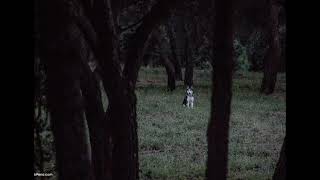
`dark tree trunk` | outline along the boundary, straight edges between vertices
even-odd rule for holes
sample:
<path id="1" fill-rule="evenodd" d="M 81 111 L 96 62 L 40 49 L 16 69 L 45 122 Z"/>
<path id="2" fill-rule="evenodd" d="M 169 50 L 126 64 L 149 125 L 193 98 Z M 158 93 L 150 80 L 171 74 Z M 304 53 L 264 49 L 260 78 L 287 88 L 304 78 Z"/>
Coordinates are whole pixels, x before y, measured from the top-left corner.
<path id="1" fill-rule="evenodd" d="M 166 49 L 165 45 L 165 41 L 163 35 L 160 30 L 156 29 L 157 30 L 154 30 L 152 35 L 151 38 L 154 38 L 157 44 L 158 49 L 160 53 L 160 60 L 162 64 L 165 68 L 167 73 L 168 80 L 167 81 L 167 86 L 169 91 L 173 91 L 174 90 L 176 86 L 175 81 L 175 71 L 174 64 L 170 60 L 168 56 L 164 50 Z"/>
<path id="2" fill-rule="evenodd" d="M 104 111 L 101 96 L 101 92 L 99 82 L 94 73 L 90 69 L 88 65 L 84 61 L 83 66 L 83 74 L 81 84 L 81 88 L 85 103 L 86 117 L 88 124 L 90 135 L 90 139 L 92 151 L 92 158 L 93 164 L 96 180 L 102 180 L 111 178 L 111 163 L 110 165 L 111 159 L 110 155 L 111 151 L 111 148 L 109 140 L 110 136 L 110 124 L 104 120 Z"/>
<path id="3" fill-rule="evenodd" d="M 176 79 L 178 80 L 182 80 L 182 77 L 181 64 L 178 58 L 176 51 L 177 47 L 176 49 L 176 43 L 172 30 L 172 26 L 171 28 L 169 24 L 167 24 L 167 31 L 170 41 L 170 45 L 172 56 L 172 62 L 174 66 L 175 74 Z"/>
<path id="4" fill-rule="evenodd" d="M 162 63 L 165 67 L 167 74 L 167 84 L 168 90 L 172 91 L 176 88 L 175 79 L 175 75 L 174 66 L 166 56 L 162 56 L 160 57 L 162 62 Z"/>
<path id="5" fill-rule="evenodd" d="M 109 102 L 106 117 L 108 122 L 110 122 L 112 144 L 113 148 L 112 153 L 112 179 L 139 179 L 138 168 L 138 146 L 136 116 L 136 98 L 134 90 L 139 68 L 141 63 L 140 57 L 143 50 L 144 44 L 153 28 L 162 20 L 166 18 L 171 4 L 176 1 L 162 1 L 156 4 L 144 18 L 143 22 L 134 35 L 131 42 L 127 59 L 124 69 L 122 77 L 117 50 L 118 45 L 117 38 L 117 34 L 109 0 L 93 1 L 93 8 L 86 11 L 93 26 L 94 31 L 97 33 L 97 38 L 91 37 L 91 29 L 86 33 L 88 41 L 96 39 L 96 44 L 92 41 L 94 51 L 101 66 L 101 76 L 104 88 L 107 94 Z"/>
<path id="6" fill-rule="evenodd" d="M 269 32 L 269 36 L 268 41 L 269 46 L 268 50 L 267 55 L 264 61 L 264 74 L 262 82 L 260 91 L 266 94 L 270 94 L 274 92 L 274 90 L 277 78 L 277 74 L 279 66 L 280 58 L 280 48 L 279 39 L 278 26 L 279 6 L 272 1 L 274 0 L 269 0 L 268 5 L 269 11 L 270 9 L 269 16 L 269 21 L 267 25 L 267 28 Z"/>
<path id="7" fill-rule="evenodd" d="M 126 56 L 126 61 L 125 66 L 123 70 L 123 74 L 125 81 L 128 99 L 130 103 L 127 104 L 131 107 L 130 115 L 132 120 L 130 125 L 133 125 L 133 130 L 131 133 L 133 140 L 132 142 L 134 147 L 134 155 L 136 168 L 134 169 L 136 173 L 136 178 L 139 179 L 138 166 L 139 166 L 138 161 L 138 138 L 136 128 L 137 130 L 136 113 L 136 96 L 134 92 L 137 80 L 139 69 L 142 63 L 142 57 L 145 45 L 145 43 L 149 38 L 150 34 L 155 27 L 162 21 L 168 18 L 170 9 L 176 4 L 177 0 L 164 0 L 155 4 L 151 9 L 149 13 L 144 16 L 142 23 L 137 29 L 135 33 L 131 38 L 129 44 L 130 48 Z M 123 137 L 122 133 L 118 134 Z"/>
<path id="8" fill-rule="evenodd" d="M 170 14 L 170 10 L 177 5 L 178 0 L 163 0 L 156 3 L 151 9 L 149 13 L 144 16 L 142 24 L 138 27 L 135 33 L 131 38 L 129 44 L 131 48 L 129 50 L 127 54 L 127 61 L 125 65 L 124 71 L 124 75 L 128 80 L 133 88 L 134 89 L 136 82 L 138 74 L 142 61 L 142 56 L 145 43 L 149 37 L 153 29 L 159 25 L 160 23 L 168 18 Z"/>
<path id="9" fill-rule="evenodd" d="M 186 65 L 185 66 L 185 73 L 184 84 L 189 87 L 193 85 L 193 63 L 190 55 L 189 48 L 189 42 L 188 37 L 186 37 L 185 46 L 185 52 L 184 57 Z"/>
<path id="10" fill-rule="evenodd" d="M 184 66 L 186 62 L 184 61 L 185 55 L 185 36 L 184 21 L 183 17 L 179 14 L 177 14 L 173 19 L 175 27 L 176 32 L 175 34 L 176 40 L 175 38 L 176 46 L 177 59 L 183 67 Z"/>
<path id="11" fill-rule="evenodd" d="M 56 148 L 57 166 L 59 174 L 59 179 L 81 179 L 86 180 L 93 179 L 92 165 L 91 160 L 91 150 L 87 126 L 84 115 L 83 101 L 80 88 L 80 67 L 78 62 L 80 50 L 74 47 L 78 41 L 73 41 L 71 42 L 59 42 L 57 49 L 53 50 L 47 57 L 48 63 L 48 99 L 51 116 L 53 132 L 55 138 Z M 72 37 L 77 33 L 76 26 L 70 26 L 66 28 L 67 36 Z M 73 47 L 77 50 L 72 50 Z"/>
<path id="12" fill-rule="evenodd" d="M 118 44 L 116 36 L 115 25 L 109 1 L 95 1 L 93 6 L 92 17 L 93 26 L 97 34 L 98 45 L 96 50 L 97 58 L 101 66 L 101 76 L 104 88 L 107 94 L 109 102 L 106 117 L 108 122 L 110 122 L 112 146 L 113 146 L 112 153 L 112 179 L 138 179 L 138 146 L 136 126 L 136 114 L 135 105 L 136 103 L 134 91 L 129 89 L 127 86 L 126 81 L 121 75 L 121 71 L 119 58 L 117 48 Z"/>
<path id="13" fill-rule="evenodd" d="M 56 154 L 58 174 L 59 179 L 64 180 L 76 179 L 81 180 L 90 180 L 94 179 L 91 156 L 91 149 L 87 125 L 85 120 L 83 102 L 80 86 L 80 71 L 81 67 L 79 59 L 82 58 L 80 53 L 83 47 L 83 43 L 81 40 L 81 33 L 78 27 L 73 23 L 74 11 L 76 9 L 66 7 L 65 1 L 40 1 L 40 41 L 41 53 L 40 58 L 46 62 L 47 67 L 48 89 L 48 103 L 51 116 L 51 122 L 56 148 Z M 75 6 L 71 2 L 69 7 Z"/>
<path id="14" fill-rule="evenodd" d="M 287 178 L 287 164 L 286 149 L 286 145 L 287 141 L 285 140 L 287 139 L 286 136 L 282 145 L 279 159 L 278 163 L 277 163 L 275 171 L 273 176 L 273 180 L 286 180 Z"/>
<path id="15" fill-rule="evenodd" d="M 215 63 L 212 81 L 213 81 L 211 113 L 211 117 L 209 121 L 207 132 L 208 150 L 208 154 L 206 174 L 207 179 L 212 180 L 224 180 L 227 178 L 228 170 L 228 141 L 229 131 L 230 109 L 232 94 L 232 81 L 233 59 L 233 42 L 232 7 L 232 0 L 213 0 L 215 12 L 214 21 L 214 27 L 213 46 Z"/>
<path id="16" fill-rule="evenodd" d="M 183 18 L 181 17 L 180 16 L 182 22 L 180 22 L 182 27 L 180 27 L 182 30 L 182 35 L 179 36 L 182 36 L 184 40 L 183 41 L 184 43 L 182 49 L 183 47 L 183 60 L 185 63 L 185 68 L 184 81 L 184 85 L 188 86 L 192 86 L 193 84 L 193 64 L 191 56 L 190 43 L 190 39 L 188 36 L 187 30 L 185 26 L 185 22 Z"/>

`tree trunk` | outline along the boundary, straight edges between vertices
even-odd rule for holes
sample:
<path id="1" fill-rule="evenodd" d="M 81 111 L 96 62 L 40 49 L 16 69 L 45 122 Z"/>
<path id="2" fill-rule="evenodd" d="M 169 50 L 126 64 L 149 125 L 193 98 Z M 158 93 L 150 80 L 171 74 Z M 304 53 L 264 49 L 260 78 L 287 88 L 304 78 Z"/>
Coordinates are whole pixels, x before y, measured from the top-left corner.
<path id="1" fill-rule="evenodd" d="M 40 14 L 40 43 L 41 53 L 40 58 L 46 62 L 47 67 L 48 89 L 48 103 L 51 116 L 51 122 L 56 148 L 56 163 L 59 179 L 64 180 L 76 179 L 83 180 L 90 180 L 94 179 L 91 156 L 91 149 L 87 125 L 85 120 L 83 102 L 80 86 L 80 70 L 81 68 L 79 59 L 82 58 L 80 53 L 83 47 L 83 43 L 81 39 L 79 28 L 73 22 L 74 8 L 68 8 L 75 5 L 71 3 L 67 8 L 64 1 L 59 1 L 50 1 L 40 2 L 39 10 Z"/>
<path id="2" fill-rule="evenodd" d="M 212 81 L 213 81 L 212 96 L 211 117 L 209 121 L 207 132 L 208 150 L 208 154 L 206 174 L 207 179 L 212 180 L 224 180 L 227 178 L 228 170 L 228 141 L 229 131 L 230 109 L 232 94 L 232 81 L 233 59 L 233 36 L 232 13 L 232 0 L 213 0 L 215 13 L 213 22 L 215 23 L 214 28 L 213 46 L 215 63 Z"/>
<path id="3" fill-rule="evenodd" d="M 189 49 L 189 42 L 188 37 L 186 37 L 185 44 L 185 52 L 184 57 L 186 64 L 185 69 L 185 73 L 184 84 L 187 86 L 191 87 L 193 84 L 193 63 L 191 57 L 191 55 Z"/>
<path id="4" fill-rule="evenodd" d="M 95 1 L 93 7 L 92 15 L 91 19 L 93 23 L 93 26 L 98 36 L 98 44 L 96 54 L 97 54 L 97 58 L 101 66 L 101 76 L 104 88 L 108 97 L 109 103 L 106 116 L 108 122 L 110 122 L 111 132 L 111 139 L 113 148 L 112 151 L 112 179 L 120 179 L 118 180 L 127 179 L 138 179 L 138 147 L 136 127 L 136 115 L 135 104 L 136 104 L 134 91 L 128 88 L 125 80 L 121 75 L 121 70 L 117 48 L 118 44 L 117 42 L 114 19 L 112 13 L 109 1 Z"/>
<path id="5" fill-rule="evenodd" d="M 191 87 L 193 84 L 193 64 L 191 56 L 190 43 L 190 39 L 188 36 L 187 30 L 185 26 L 185 22 L 182 16 L 180 21 L 182 21 L 180 26 L 182 26 L 182 33 L 181 37 L 182 36 L 184 40 L 183 42 L 184 42 L 182 49 L 183 47 L 183 60 L 185 63 L 185 68 L 184 81 L 184 85 Z"/>
<path id="6" fill-rule="evenodd" d="M 152 35 L 151 38 L 154 38 L 157 43 L 158 50 L 160 54 L 160 60 L 162 64 L 165 68 L 167 73 L 168 80 L 167 81 L 167 86 L 169 91 L 173 91 L 175 88 L 175 69 L 173 64 L 170 60 L 168 56 L 164 50 L 166 49 L 165 42 L 166 42 L 164 39 L 163 34 L 164 33 L 157 29 L 155 30 L 154 30 Z"/>
<path id="7" fill-rule="evenodd" d="M 176 50 L 177 54 L 177 59 L 180 63 L 184 67 L 186 62 L 184 61 L 185 53 L 185 38 L 184 23 L 183 17 L 179 14 L 177 14 L 176 17 L 173 18 L 174 23 L 173 23 L 175 26 L 176 34 L 175 32 L 176 37 L 175 41 L 177 46 Z"/>
<path id="8" fill-rule="evenodd" d="M 92 73 L 87 64 L 88 63 L 83 62 L 83 74 L 81 84 L 81 88 L 82 92 L 85 102 L 86 117 L 88 124 L 90 134 L 90 138 L 92 151 L 92 158 L 93 164 L 96 180 L 102 180 L 111 178 L 111 157 L 109 156 L 111 153 L 111 148 L 109 140 L 110 136 L 110 124 L 104 120 L 104 111 L 101 96 L 101 92 L 98 80 L 97 79 L 93 71 Z"/>
<path id="9" fill-rule="evenodd" d="M 170 14 L 170 10 L 177 5 L 178 0 L 163 0 L 156 3 L 151 9 L 148 14 L 144 16 L 142 23 L 137 29 L 133 36 L 131 38 L 129 44 L 130 48 L 126 56 L 128 61 L 126 61 L 125 67 L 123 71 L 124 75 L 128 80 L 133 88 L 134 89 L 136 82 L 140 66 L 141 66 L 142 58 L 143 51 L 145 43 L 149 37 L 153 29 L 159 25 L 160 23 L 168 18 Z"/>
<path id="10" fill-rule="evenodd" d="M 172 56 L 172 62 L 174 66 L 175 74 L 175 78 L 176 76 L 177 80 L 182 80 L 182 77 L 181 64 L 178 58 L 176 51 L 177 47 L 176 49 L 176 42 L 172 31 L 172 27 L 167 23 L 167 31 L 170 41 L 170 45 Z"/>
<path id="11" fill-rule="evenodd" d="M 286 142 L 287 144 L 286 139 L 287 139 L 286 136 L 282 145 L 279 159 L 278 163 L 277 163 L 275 171 L 273 176 L 273 180 L 286 180 L 287 178 L 287 165 L 286 148 Z"/>
<path id="12" fill-rule="evenodd" d="M 169 91 L 173 91 L 176 87 L 175 80 L 175 75 L 174 66 L 166 56 L 162 55 L 161 54 L 161 58 L 160 56 L 163 66 L 164 64 L 167 74 L 167 86 Z"/>
<path id="13" fill-rule="evenodd" d="M 269 46 L 268 50 L 267 55 L 264 61 L 264 74 L 262 82 L 260 91 L 262 92 L 260 93 L 270 94 L 274 92 L 277 76 L 278 68 L 280 60 L 280 46 L 279 41 L 278 24 L 279 6 L 272 1 L 274 0 L 269 0 L 268 4 L 270 12 L 269 13 L 269 21 L 267 25 L 268 30 L 269 32 L 269 36 L 268 40 Z"/>
<path id="14" fill-rule="evenodd" d="M 72 49 L 78 41 L 74 41 L 70 42 L 59 42 L 57 49 L 53 50 L 47 57 L 48 63 L 48 99 L 51 116 L 53 132 L 55 138 L 56 148 L 57 166 L 59 174 L 59 179 L 73 179 L 86 180 L 93 179 L 91 156 L 91 150 L 87 126 L 84 115 L 83 101 L 80 88 L 80 68 L 78 60 L 80 51 L 77 48 L 74 52 Z M 69 26 L 66 31 L 69 37 L 76 33 L 75 26 Z"/>

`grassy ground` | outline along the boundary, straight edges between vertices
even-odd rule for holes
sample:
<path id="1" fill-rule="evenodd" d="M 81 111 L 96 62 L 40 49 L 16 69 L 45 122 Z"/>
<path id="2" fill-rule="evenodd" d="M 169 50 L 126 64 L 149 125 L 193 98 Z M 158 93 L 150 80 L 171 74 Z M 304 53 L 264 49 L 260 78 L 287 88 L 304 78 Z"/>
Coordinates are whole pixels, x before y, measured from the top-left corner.
<path id="1" fill-rule="evenodd" d="M 185 90 L 182 82 L 178 82 L 177 90 L 170 92 L 166 91 L 166 77 L 165 70 L 161 68 L 152 69 L 144 68 L 139 72 L 139 79 L 137 91 L 138 103 L 138 132 L 139 138 L 141 179 L 204 179 L 205 173 L 206 149 L 206 130 L 210 112 L 211 84 L 211 76 L 210 71 L 196 70 L 194 80 L 195 102 L 195 108 L 191 110 L 185 108 L 181 105 Z M 262 74 L 260 73 L 235 73 L 233 88 L 232 111 L 230 126 L 229 155 L 229 179 L 271 179 L 279 154 L 285 131 L 286 107 L 285 99 L 286 93 L 285 74 L 279 75 L 275 93 L 269 96 L 259 94 L 259 90 Z"/>
<path id="2" fill-rule="evenodd" d="M 139 80 L 136 92 L 138 99 L 138 105 L 137 109 L 138 119 L 138 127 L 141 179 L 204 179 L 205 173 L 206 149 L 206 130 L 210 112 L 211 84 L 211 76 L 210 71 L 196 70 L 194 80 L 195 102 L 195 108 L 191 110 L 184 108 L 182 105 L 185 89 L 182 82 L 177 82 L 177 89 L 171 93 L 166 90 L 166 81 L 167 77 L 163 68 L 142 68 L 139 74 Z M 229 151 L 229 179 L 271 179 L 279 154 L 285 131 L 286 106 L 285 101 L 286 92 L 285 75 L 280 73 L 277 83 L 276 89 L 274 94 L 269 96 L 262 95 L 258 93 L 262 77 L 262 73 L 236 73 L 234 78 L 233 89 L 232 109 Z M 46 179 L 56 180 L 57 173 L 54 170 L 54 159 L 52 157 L 51 161 L 45 164 L 45 172 L 53 172 L 54 176 Z M 42 133 L 43 139 L 50 139 L 45 146 L 51 149 L 52 137 L 46 131 Z M 107 105 L 106 97 L 103 93 L 105 109 Z"/>

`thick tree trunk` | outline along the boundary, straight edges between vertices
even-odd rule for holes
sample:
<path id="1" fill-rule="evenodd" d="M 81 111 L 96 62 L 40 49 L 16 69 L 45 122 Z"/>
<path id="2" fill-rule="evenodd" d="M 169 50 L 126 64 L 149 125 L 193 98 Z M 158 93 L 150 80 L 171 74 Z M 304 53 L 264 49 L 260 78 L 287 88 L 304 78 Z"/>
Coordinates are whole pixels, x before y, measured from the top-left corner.
<path id="1" fill-rule="evenodd" d="M 269 36 L 268 40 L 269 44 L 269 48 L 267 54 L 267 55 L 264 61 L 264 74 L 262 82 L 260 91 L 266 94 L 270 94 L 274 92 L 274 90 L 277 78 L 277 74 L 279 66 L 280 58 L 280 46 L 279 41 L 278 24 L 279 6 L 272 1 L 274 0 L 269 0 L 268 5 L 270 10 L 269 15 L 269 21 L 267 27 L 269 32 Z"/>
<path id="2" fill-rule="evenodd" d="M 103 84 L 109 100 L 109 105 L 106 116 L 110 123 L 112 133 L 111 134 L 113 148 L 112 155 L 112 179 L 139 179 L 138 168 L 138 146 L 136 116 L 136 97 L 134 91 L 139 68 L 141 64 L 141 54 L 143 51 L 144 44 L 153 28 L 162 20 L 165 19 L 170 8 L 168 8 L 174 1 L 162 1 L 156 4 L 144 18 L 143 22 L 131 40 L 129 51 L 122 77 L 119 61 L 119 57 L 117 57 L 117 43 L 115 27 L 109 0 L 102 1 L 94 1 L 92 10 L 88 12 L 90 18 L 97 36 L 97 45 L 95 49 L 95 53 L 101 66 L 101 72 Z"/>
<path id="3" fill-rule="evenodd" d="M 273 176 L 273 180 L 286 180 L 287 178 L 287 164 L 286 149 L 286 145 L 287 141 L 285 140 L 287 139 L 286 136 L 282 145 L 279 159 L 278 163 L 277 163 L 275 171 Z"/>
<path id="4" fill-rule="evenodd" d="M 98 80 L 95 76 L 94 72 L 91 71 L 88 65 L 84 61 L 83 66 L 83 72 L 81 84 L 81 88 L 82 92 L 85 102 L 86 117 L 88 124 L 90 134 L 90 138 L 92 151 L 92 158 L 93 164 L 96 180 L 102 180 L 111 178 L 111 159 L 110 155 L 111 151 L 111 148 L 109 140 L 110 136 L 110 124 L 104 120 L 104 111 L 101 96 L 101 92 Z"/>
<path id="5" fill-rule="evenodd" d="M 185 52 L 184 57 L 186 65 L 185 66 L 185 73 L 184 84 L 189 87 L 193 85 L 193 64 L 189 50 L 189 42 L 188 37 L 186 37 L 185 44 Z"/>
<path id="6" fill-rule="evenodd" d="M 182 77 L 181 64 L 178 58 L 176 51 L 177 47 L 176 49 L 176 42 L 172 31 L 172 27 L 167 23 L 167 31 L 170 41 L 170 45 L 172 56 L 172 62 L 174 66 L 175 74 L 176 79 L 178 80 L 182 80 Z"/>
<path id="7" fill-rule="evenodd" d="M 98 35 L 97 58 L 101 66 L 101 74 L 103 85 L 108 97 L 109 104 L 106 116 L 108 123 L 110 121 L 112 146 L 113 146 L 112 153 L 112 179 L 126 180 L 129 179 L 138 179 L 138 147 L 136 127 L 136 121 L 135 98 L 134 91 L 129 89 L 126 84 L 126 80 L 121 75 L 121 68 L 119 62 L 119 56 L 117 56 L 117 47 L 118 45 L 116 36 L 117 36 L 114 25 L 114 20 L 109 1 L 95 1 L 93 6 L 92 17 L 93 26 Z"/>
<path id="8" fill-rule="evenodd" d="M 161 55 L 161 58 L 160 56 L 163 66 L 164 64 L 167 74 L 167 86 L 169 91 L 173 91 L 176 87 L 175 80 L 175 75 L 174 66 L 170 61 L 167 56 Z"/>
<path id="9" fill-rule="evenodd" d="M 131 48 L 129 50 L 127 54 L 127 61 L 125 65 L 124 71 L 124 76 L 128 79 L 130 86 L 135 87 L 136 82 L 138 74 L 142 61 L 142 56 L 145 43 L 149 37 L 153 29 L 159 25 L 160 23 L 168 18 L 170 14 L 170 10 L 177 5 L 178 0 L 163 0 L 156 3 L 151 9 L 149 13 L 144 16 L 142 24 L 138 27 L 135 33 L 131 38 L 129 43 Z"/>
<path id="10" fill-rule="evenodd" d="M 206 174 L 207 179 L 212 180 L 224 180 L 227 178 L 228 168 L 228 142 L 229 130 L 230 110 L 232 94 L 232 81 L 233 59 L 233 36 L 232 13 L 232 0 L 214 0 L 215 16 L 213 22 L 215 23 L 214 28 L 213 46 L 215 58 L 215 64 L 213 72 L 213 81 L 211 113 L 211 117 L 209 121 L 207 132 L 208 150 L 208 154 Z"/>
<path id="11" fill-rule="evenodd" d="M 182 38 L 183 40 L 180 39 L 180 46 L 182 48 L 182 52 L 181 57 L 183 60 L 185 64 L 184 83 L 184 85 L 188 86 L 192 86 L 193 84 L 193 63 L 191 58 L 190 47 L 190 39 L 188 36 L 187 30 L 185 26 L 185 22 L 183 18 L 184 17 L 179 17 L 178 25 L 179 29 L 178 33 L 180 33 L 179 38 Z M 183 43 L 182 45 L 181 43 L 182 41 Z"/>
<path id="12" fill-rule="evenodd" d="M 58 175 L 59 179 L 64 180 L 76 179 L 83 180 L 90 180 L 94 179 L 91 156 L 91 149 L 87 125 L 85 120 L 83 102 L 80 86 L 80 70 L 81 68 L 79 59 L 82 58 L 80 53 L 83 47 L 83 42 L 81 42 L 81 33 L 78 28 L 73 22 L 73 15 L 77 12 L 70 11 L 75 9 L 66 7 L 65 1 L 40 1 L 39 11 L 40 10 L 40 42 L 41 53 L 40 58 L 46 62 L 47 67 L 48 89 L 48 103 L 51 116 L 51 121 L 54 138 L 55 140 Z M 69 7 L 75 6 L 71 3 Z"/>
<path id="13" fill-rule="evenodd" d="M 175 69 L 173 64 L 170 60 L 168 56 L 164 50 L 166 49 L 165 45 L 165 41 L 163 35 L 160 30 L 156 29 L 158 30 L 154 30 L 152 35 L 151 38 L 154 38 L 157 43 L 157 46 L 160 53 L 160 60 L 162 64 L 165 68 L 167 73 L 167 86 L 169 91 L 173 91 L 175 88 Z"/>
<path id="14" fill-rule="evenodd" d="M 71 179 L 88 180 L 93 178 L 91 151 L 89 136 L 87 126 L 84 115 L 83 101 L 80 88 L 80 63 L 78 62 L 80 50 L 74 46 L 80 42 L 76 41 L 62 42 L 57 43 L 57 49 L 53 50 L 46 58 L 48 61 L 48 99 L 51 116 L 54 137 L 55 137 L 56 148 L 57 166 L 59 174 L 59 179 Z M 66 28 L 66 33 L 68 37 L 73 38 L 78 32 L 76 26 L 70 26 Z"/>
<path id="15" fill-rule="evenodd" d="M 155 27 L 162 21 L 168 18 L 170 9 L 176 4 L 177 0 L 164 0 L 157 3 L 153 6 L 148 14 L 144 16 L 142 24 L 138 27 L 135 33 L 131 38 L 129 44 L 130 48 L 126 56 L 126 61 L 125 66 L 123 70 L 123 75 L 125 80 L 129 103 L 128 103 L 131 108 L 130 116 L 132 120 L 130 125 L 133 125 L 133 130 L 132 128 L 131 134 L 133 141 L 132 141 L 134 148 L 134 152 L 135 164 L 136 168 L 134 169 L 136 173 L 136 178 L 139 179 L 138 166 L 139 166 L 138 159 L 138 138 L 137 133 L 136 110 L 136 96 L 134 92 L 137 80 L 139 69 L 142 63 L 142 57 L 145 45 L 145 43 L 148 39 L 150 34 Z"/>
<path id="16" fill-rule="evenodd" d="M 175 37 L 176 37 L 175 41 L 177 48 L 176 46 L 177 59 L 183 67 L 187 63 L 184 61 L 185 55 L 185 37 L 184 22 L 183 17 L 179 14 L 175 16 L 173 19 L 174 23 L 176 28 L 174 29 L 176 30 Z"/>

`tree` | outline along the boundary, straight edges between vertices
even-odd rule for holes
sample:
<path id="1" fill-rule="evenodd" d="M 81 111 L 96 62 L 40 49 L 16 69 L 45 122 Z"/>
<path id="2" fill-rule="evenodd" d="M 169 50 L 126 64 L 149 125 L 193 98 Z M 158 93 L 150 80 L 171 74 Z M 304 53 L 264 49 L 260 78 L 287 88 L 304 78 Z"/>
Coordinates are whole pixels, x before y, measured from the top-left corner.
<path id="1" fill-rule="evenodd" d="M 164 66 L 166 70 L 167 74 L 167 84 L 168 90 L 173 91 L 176 87 L 175 80 L 176 78 L 174 62 L 173 64 L 171 60 L 170 61 L 169 55 L 165 52 L 168 47 L 167 48 L 168 44 L 164 36 L 164 32 L 159 28 L 160 29 L 156 29 L 153 31 L 152 38 L 154 38 L 156 40 L 158 49 L 160 56 L 160 60 L 161 62 Z"/>
<path id="2" fill-rule="evenodd" d="M 166 26 L 167 33 L 170 41 L 170 45 L 172 56 L 172 61 L 174 66 L 175 72 L 175 76 L 177 79 L 178 80 L 182 80 L 182 79 L 181 62 L 179 61 L 177 53 L 176 41 L 174 37 L 174 34 L 172 29 L 174 29 L 174 25 L 167 23 Z"/>
<path id="3" fill-rule="evenodd" d="M 112 150 L 111 171 L 113 179 L 138 179 L 138 147 L 136 113 L 136 96 L 134 91 L 138 73 L 141 62 L 141 55 L 143 52 L 144 46 L 153 28 L 168 16 L 168 12 L 172 5 L 176 1 L 162 1 L 157 3 L 152 7 L 150 12 L 145 15 L 141 24 L 129 40 L 129 51 L 126 56 L 126 62 L 122 72 L 118 52 L 118 35 L 116 30 L 110 1 L 94 1 L 92 6 L 87 6 L 86 13 L 89 19 L 92 23 L 92 27 L 82 19 L 82 26 L 85 31 L 87 41 L 89 42 L 101 67 L 101 76 L 104 88 L 108 97 L 109 105 L 106 114 L 106 118 L 105 122 L 109 122 L 112 142 Z M 96 38 L 94 33 L 92 32 L 96 32 Z"/>
<path id="4" fill-rule="evenodd" d="M 228 163 L 228 142 L 229 130 L 230 110 L 232 94 L 232 81 L 233 59 L 233 39 L 232 4 L 232 0 L 213 0 L 213 6 L 215 10 L 215 15 L 213 20 L 214 24 L 214 31 L 213 42 L 215 66 L 214 66 L 212 82 L 213 81 L 211 105 L 211 117 L 209 121 L 207 132 L 208 150 L 208 154 L 206 174 L 207 179 L 220 180 L 225 180 L 227 177 Z"/>
<path id="5" fill-rule="evenodd" d="M 281 149 L 279 160 L 277 163 L 275 171 L 272 179 L 275 180 L 286 180 L 287 178 L 287 160 L 286 151 L 287 137 L 285 137 Z"/>
<path id="6" fill-rule="evenodd" d="M 180 11 L 176 11 L 172 19 L 175 32 L 175 42 L 176 46 L 177 60 L 182 66 L 186 67 L 186 56 L 187 58 L 186 41 L 187 35 L 185 29 L 184 18 L 182 13 L 181 12 L 181 6 L 179 10 Z M 186 81 L 185 78 L 184 76 L 184 81 Z M 185 72 L 184 75 L 185 77 Z"/>
<path id="7" fill-rule="evenodd" d="M 184 56 L 184 60 L 186 64 L 185 67 L 185 73 L 184 84 L 189 87 L 193 85 L 193 67 L 194 63 L 193 62 L 192 57 L 190 57 L 191 53 L 190 52 L 189 45 L 189 41 L 188 37 L 186 37 L 185 44 L 185 49 L 184 47 L 185 52 Z"/>
<path id="8" fill-rule="evenodd" d="M 83 54 L 80 54 L 84 44 L 81 38 L 81 32 L 73 20 L 72 15 L 76 14 L 75 9 L 71 10 L 66 8 L 63 1 L 47 1 L 45 2 L 39 1 L 40 13 L 39 25 L 40 39 L 40 58 L 46 62 L 47 66 L 48 88 L 48 103 L 51 116 L 52 127 L 56 146 L 57 168 L 59 172 L 59 179 L 77 179 L 90 180 L 94 178 L 90 151 L 90 143 L 87 126 L 84 114 L 83 99 L 80 87 L 80 68 L 81 64 L 79 60 L 83 58 Z M 70 4 L 72 8 L 76 4 Z"/>
<path id="9" fill-rule="evenodd" d="M 264 62 L 264 74 L 262 82 L 260 91 L 266 94 L 270 94 L 274 92 L 274 90 L 277 78 L 277 74 L 279 66 L 280 58 L 280 46 L 279 41 L 278 24 L 279 10 L 280 6 L 273 1 L 275 0 L 269 0 L 268 2 L 269 16 L 269 21 L 267 25 L 267 27 L 269 34 L 268 40 L 269 48 L 266 56 Z"/>
<path id="10" fill-rule="evenodd" d="M 92 161 L 96 180 L 104 179 L 111 176 L 110 167 L 111 158 L 107 152 L 110 152 L 111 147 L 109 143 L 105 140 L 110 138 L 110 130 L 107 130 L 109 125 L 104 121 L 104 117 L 105 113 L 103 107 L 101 96 L 101 92 L 99 84 L 97 77 L 96 71 L 92 72 L 86 62 L 82 63 L 81 86 L 82 94 L 84 98 L 85 112 L 87 122 L 90 134 L 91 149 L 92 155 Z"/>

